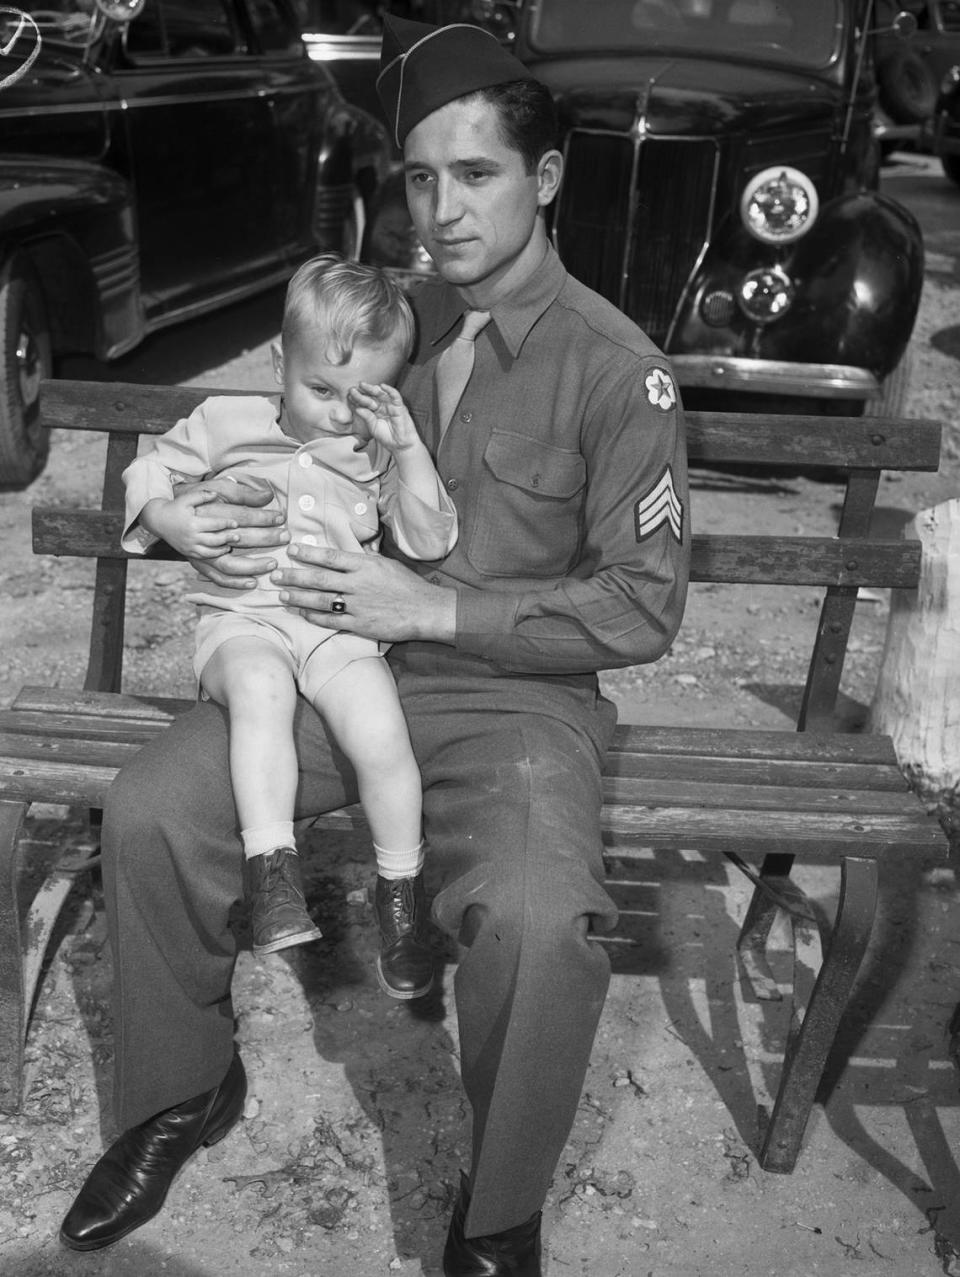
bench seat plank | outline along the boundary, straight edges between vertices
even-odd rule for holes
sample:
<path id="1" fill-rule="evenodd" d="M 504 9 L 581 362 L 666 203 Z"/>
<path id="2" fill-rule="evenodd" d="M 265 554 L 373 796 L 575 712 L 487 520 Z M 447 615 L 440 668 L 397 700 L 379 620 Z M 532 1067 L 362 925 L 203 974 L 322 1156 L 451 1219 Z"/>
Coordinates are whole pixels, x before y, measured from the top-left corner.
<path id="1" fill-rule="evenodd" d="M 619 751 L 613 746 L 606 757 L 604 775 L 614 778 L 650 780 L 692 780 L 708 784 L 728 784 L 787 785 L 791 788 L 822 788 L 828 785 L 842 785 L 850 789 L 904 789 L 904 778 L 886 762 L 860 759 L 826 762 L 803 759 L 785 759 L 775 752 L 745 759 L 741 757 L 716 757 L 707 753 L 646 753 L 641 750 Z"/>
<path id="2" fill-rule="evenodd" d="M 114 740 L 78 735 L 61 736 L 50 731 L 37 734 L 4 731 L 0 726 L 0 766 L 11 773 L 12 783 L 16 783 L 18 769 L 30 770 L 36 765 L 54 764 L 61 767 L 118 769 L 141 748 L 145 740 Z M 145 739 L 158 735 L 153 730 Z"/>
<path id="3" fill-rule="evenodd" d="M 801 813 L 837 814 L 847 816 L 853 813 L 874 814 L 895 814 L 916 811 L 916 798 L 903 785 L 899 791 L 844 788 L 831 784 L 826 787 L 794 787 L 788 784 L 726 784 L 704 783 L 698 779 L 656 778 L 605 778 L 603 785 L 604 802 L 608 805 L 662 806 L 673 807 L 776 811 L 789 808 Z"/>
<path id="4" fill-rule="evenodd" d="M 187 699 L 60 688 L 51 688 L 26 685 L 19 691 L 10 708 L 20 711 L 35 711 L 45 713 L 60 711 L 66 714 L 93 716 L 108 721 L 128 718 L 161 723 L 190 708 L 194 702 Z"/>
<path id="5" fill-rule="evenodd" d="M 48 715 L 32 711 L 18 712 L 0 711 L 0 735 L 8 737 L 44 734 L 61 740 L 102 741 L 143 745 L 169 722 L 131 719 L 127 717 L 98 719 L 88 716 L 54 714 Z"/>
<path id="6" fill-rule="evenodd" d="M 896 755 L 889 737 L 870 734 L 859 735 L 847 733 L 820 734 L 769 729 L 734 729 L 658 726 L 622 725 L 616 729 L 611 747 L 611 755 L 632 753 L 723 758 L 757 758 L 777 756 L 792 760 L 816 762 L 871 761 L 897 767 Z"/>
<path id="7" fill-rule="evenodd" d="M 775 848 L 777 853 L 833 863 L 838 857 L 855 856 L 874 860 L 891 851 L 918 851 L 943 859 L 943 836 L 935 821 L 916 818 L 916 814 L 857 813 L 827 817 L 821 812 L 777 812 L 732 808 L 698 808 L 681 806 L 640 809 L 631 806 L 605 805 L 602 824 L 606 834 L 656 848 L 684 847 L 692 849 L 760 855 Z"/>
<path id="8" fill-rule="evenodd" d="M 0 767 L 4 768 L 0 780 L 0 799 L 9 801 L 40 802 L 97 808 L 102 807 L 106 793 L 118 769 L 117 765 L 63 763 L 56 759 L 41 761 L 0 755 Z"/>
<path id="9" fill-rule="evenodd" d="M 706 784 L 725 785 L 729 784 L 789 787 L 791 794 L 795 789 L 839 786 L 855 790 L 904 792 L 902 775 L 888 766 L 871 762 L 820 763 L 785 759 L 777 755 L 746 759 L 642 754 L 616 754 L 611 751 L 606 760 L 604 774 L 611 779 L 622 778 L 682 780 Z"/>

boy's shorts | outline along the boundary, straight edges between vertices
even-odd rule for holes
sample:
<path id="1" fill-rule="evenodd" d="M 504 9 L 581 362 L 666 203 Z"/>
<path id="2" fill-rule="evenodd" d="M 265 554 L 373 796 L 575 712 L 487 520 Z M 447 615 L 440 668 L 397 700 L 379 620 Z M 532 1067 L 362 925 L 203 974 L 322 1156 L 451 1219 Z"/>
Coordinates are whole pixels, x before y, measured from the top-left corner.
<path id="1" fill-rule="evenodd" d="M 229 639 L 254 637 L 272 645 L 285 656 L 299 691 L 312 702 L 315 695 L 333 676 L 357 660 L 382 657 L 390 646 L 360 636 L 318 627 L 297 614 L 271 609 L 268 617 L 202 607 L 196 631 L 196 644 L 193 666 L 197 678 L 202 681 L 202 671 L 215 651 Z"/>

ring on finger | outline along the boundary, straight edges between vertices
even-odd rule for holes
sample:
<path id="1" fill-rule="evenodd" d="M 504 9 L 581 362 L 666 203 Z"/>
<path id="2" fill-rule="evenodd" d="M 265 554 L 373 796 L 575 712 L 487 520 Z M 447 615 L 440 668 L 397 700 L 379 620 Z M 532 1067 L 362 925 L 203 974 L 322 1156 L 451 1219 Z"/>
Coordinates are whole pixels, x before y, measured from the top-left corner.
<path id="1" fill-rule="evenodd" d="M 343 595 L 338 593 L 339 594 L 335 595 L 331 604 L 331 611 L 334 613 L 341 614 L 346 612 L 346 603 Z"/>

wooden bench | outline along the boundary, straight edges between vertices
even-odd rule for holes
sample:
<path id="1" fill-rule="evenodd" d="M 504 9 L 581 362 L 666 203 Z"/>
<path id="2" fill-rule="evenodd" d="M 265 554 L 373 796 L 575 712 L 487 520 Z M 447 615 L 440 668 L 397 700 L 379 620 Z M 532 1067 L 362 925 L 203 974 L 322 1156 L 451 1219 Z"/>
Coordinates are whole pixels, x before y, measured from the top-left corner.
<path id="1" fill-rule="evenodd" d="M 693 849 L 727 854 L 755 883 L 737 948 L 758 995 L 776 996 L 763 953 L 778 910 L 803 920 L 811 914 L 789 872 L 794 858 L 840 867 L 837 915 L 822 942 L 823 960 L 812 992 L 785 1043 L 779 1087 L 758 1157 L 765 1170 L 792 1171 L 819 1082 L 870 935 L 876 901 L 878 860 L 890 853 L 915 855 L 927 863 L 946 857 L 946 837 L 903 782 L 889 738 L 836 732 L 832 721 L 859 589 L 912 586 L 919 579 L 919 545 L 871 539 L 870 523 L 881 471 L 936 471 L 939 460 L 940 425 L 923 421 L 791 416 L 776 417 L 690 412 L 688 433 L 690 458 L 697 467 L 765 466 L 835 472 L 845 492 L 836 536 L 694 535 L 692 550 L 693 581 L 824 587 L 824 596 L 796 731 L 620 726 L 606 767 L 603 830 L 618 871 L 658 849 Z M 42 386 L 42 416 L 47 427 L 109 432 L 101 510 L 38 508 L 33 511 L 34 550 L 40 555 L 76 555 L 97 558 L 88 673 L 83 691 L 26 686 L 0 718 L 0 853 L 4 860 L 0 902 L 0 1109 L 14 1113 L 20 1104 L 23 1046 L 36 979 L 52 921 L 77 862 L 48 879 L 25 926 L 18 919 L 14 886 L 19 866 L 18 840 L 27 806 L 36 801 L 97 809 L 118 767 L 188 704 L 121 692 L 127 557 L 118 549 L 124 496 L 120 474 L 135 454 L 139 434 L 161 433 L 209 392 L 191 388 L 48 381 Z M 321 817 L 323 826 L 353 828 L 362 818 L 354 808 Z"/>

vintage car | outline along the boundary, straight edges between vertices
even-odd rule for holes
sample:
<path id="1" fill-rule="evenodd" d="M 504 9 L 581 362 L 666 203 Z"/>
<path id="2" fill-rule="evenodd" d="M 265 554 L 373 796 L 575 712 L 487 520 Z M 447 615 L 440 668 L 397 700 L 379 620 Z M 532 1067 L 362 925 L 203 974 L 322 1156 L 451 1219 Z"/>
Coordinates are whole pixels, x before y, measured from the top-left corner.
<path id="1" fill-rule="evenodd" d="M 931 141 L 939 88 L 948 70 L 960 60 L 960 0 L 876 0 L 875 21 L 876 32 L 875 51 L 878 98 L 875 128 L 885 154 L 905 143 L 927 150 Z"/>
<path id="2" fill-rule="evenodd" d="M 924 271 L 920 228 L 911 213 L 878 192 L 879 148 L 871 127 L 877 92 L 873 51 L 877 29 L 871 0 L 523 0 L 515 5 L 476 0 L 475 10 L 551 88 L 559 105 L 566 169 L 550 232 L 569 271 L 621 307 L 670 355 L 688 405 L 747 410 L 885 413 L 899 408 L 905 389 L 908 345 L 918 308 Z M 384 197 L 367 230 L 369 255 L 411 273 L 426 268 L 402 223 L 400 200 Z"/>
<path id="3" fill-rule="evenodd" d="M 937 113 L 935 137 L 935 150 L 940 159 L 946 177 L 960 188 L 960 63 L 947 71 L 942 83 Z"/>
<path id="4" fill-rule="evenodd" d="M 379 66 L 383 17 L 388 14 L 436 25 L 458 21 L 483 22 L 486 13 L 495 11 L 495 6 L 487 0 L 293 0 L 310 57 L 330 70 L 347 100 L 363 108 L 376 118 L 382 118 L 375 87 Z"/>
<path id="5" fill-rule="evenodd" d="M 136 346 L 149 333 L 280 283 L 317 247 L 356 253 L 362 232 L 364 201 L 373 194 L 393 155 L 383 125 L 345 101 L 328 70 L 308 58 L 291 0 L 48 0 L 43 7 L 0 10 L 0 488 L 13 489 L 28 485 L 43 469 L 50 441 L 37 422 L 37 388 L 59 354 L 81 352 L 112 360 Z"/>

